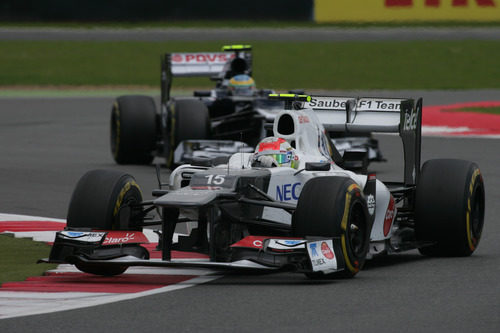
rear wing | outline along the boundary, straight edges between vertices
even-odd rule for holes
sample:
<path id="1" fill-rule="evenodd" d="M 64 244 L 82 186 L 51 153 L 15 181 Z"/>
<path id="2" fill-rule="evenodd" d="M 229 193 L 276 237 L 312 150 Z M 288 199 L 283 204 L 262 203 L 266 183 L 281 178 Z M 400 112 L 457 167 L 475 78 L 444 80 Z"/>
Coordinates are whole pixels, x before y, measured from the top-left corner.
<path id="1" fill-rule="evenodd" d="M 170 98 L 170 93 L 173 77 L 197 77 L 208 76 L 215 80 L 222 80 L 228 75 L 232 76 L 232 72 L 236 72 L 240 71 L 250 75 L 252 70 L 252 54 L 250 45 L 231 45 L 222 47 L 223 52 L 203 52 L 181 53 L 167 53 L 161 57 L 161 97 L 162 103 L 166 103 Z M 242 61 L 232 61 L 235 59 L 241 59 Z M 236 62 L 236 69 L 233 67 Z"/>
<path id="2" fill-rule="evenodd" d="M 327 131 L 335 131 L 361 133 L 381 132 L 390 133 L 399 133 L 403 143 L 405 167 L 404 174 L 404 186 L 412 186 L 417 184 L 420 171 L 421 149 L 422 97 L 416 101 L 412 99 L 388 98 L 363 98 L 316 96 L 311 96 L 311 100 L 303 102 L 303 108 L 312 108 Z"/>
<path id="3" fill-rule="evenodd" d="M 310 108 L 314 110 L 323 125 L 327 131 L 354 132 L 362 133 L 379 132 L 399 132 L 401 103 L 406 99 L 388 98 L 364 98 L 341 97 L 311 96 L 311 100 L 304 103 L 304 108 Z"/>

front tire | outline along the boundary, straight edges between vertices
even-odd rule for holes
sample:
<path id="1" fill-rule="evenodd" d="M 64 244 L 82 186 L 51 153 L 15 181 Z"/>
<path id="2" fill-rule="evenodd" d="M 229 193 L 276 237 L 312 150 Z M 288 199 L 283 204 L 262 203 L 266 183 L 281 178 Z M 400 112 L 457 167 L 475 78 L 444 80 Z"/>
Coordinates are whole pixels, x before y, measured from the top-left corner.
<path id="1" fill-rule="evenodd" d="M 67 229 L 126 230 L 141 230 L 134 218 L 134 212 L 133 205 L 142 202 L 142 195 L 139 187 L 132 176 L 122 172 L 111 170 L 92 170 L 83 175 L 77 184 L 70 201 L 67 218 Z M 74 265 L 81 271 L 91 274 L 107 276 L 119 275 L 127 270 L 128 266 L 99 264 L 88 262 L 79 262 Z M 149 258 L 149 251 L 138 245 L 126 245 L 120 248 L 120 254 L 134 256 L 141 259 Z M 112 248 L 104 249 L 95 250 L 102 251 L 113 250 Z"/>
<path id="2" fill-rule="evenodd" d="M 418 249 L 422 254 L 430 256 L 469 256 L 474 252 L 479 243 L 484 222 L 485 196 L 483 179 L 477 164 L 467 161 L 451 159 L 437 159 L 428 161 L 423 166 L 416 192 L 416 236 L 419 241 L 432 242 L 433 245 Z"/>
<path id="3" fill-rule="evenodd" d="M 123 172 L 112 170 L 93 170 L 88 172 L 79 180 L 71 198 L 67 216 L 67 228 L 87 228 L 105 230 L 141 230 L 134 219 L 134 212 L 133 205 L 142 202 L 142 194 L 138 185 L 133 177 Z"/>
<path id="4" fill-rule="evenodd" d="M 344 177 L 318 177 L 310 180 L 304 185 L 295 211 L 292 220 L 292 226 L 293 234 L 298 237 L 315 236 L 321 236 L 331 238 L 340 237 L 343 258 L 339 258 L 345 262 L 345 271 L 328 274 L 316 273 L 306 274 L 310 277 L 315 278 L 321 277 L 332 278 L 339 277 L 350 278 L 355 276 L 363 266 L 368 250 L 371 228 L 366 201 L 359 187 L 352 179 Z"/>

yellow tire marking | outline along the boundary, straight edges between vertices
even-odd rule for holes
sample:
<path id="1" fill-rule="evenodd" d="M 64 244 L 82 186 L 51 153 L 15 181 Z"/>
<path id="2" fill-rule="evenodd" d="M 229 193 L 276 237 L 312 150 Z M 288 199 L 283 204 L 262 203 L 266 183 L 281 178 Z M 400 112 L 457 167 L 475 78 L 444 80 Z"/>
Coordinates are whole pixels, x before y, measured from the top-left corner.
<path id="1" fill-rule="evenodd" d="M 126 183 L 121 190 L 116 201 L 113 213 L 113 217 L 115 217 L 119 211 L 120 208 L 122 204 L 124 198 L 127 192 L 133 187 L 137 188 L 137 189 L 141 194 L 142 195 L 139 185 L 133 180 Z"/>
<path id="2" fill-rule="evenodd" d="M 476 179 L 480 174 L 480 170 L 476 169 L 473 173 L 471 180 L 471 182 L 469 188 L 469 197 L 467 202 L 466 221 L 466 228 L 468 244 L 471 251 L 474 251 L 476 247 L 472 238 L 472 232 L 471 228 L 470 215 L 472 207 L 471 206 L 471 199 L 473 192 Z"/>
<path id="3" fill-rule="evenodd" d="M 341 242 L 342 250 L 346 265 L 349 270 L 354 273 L 358 272 L 359 268 L 356 267 L 351 263 L 347 253 L 347 246 L 345 236 L 345 232 L 347 232 L 347 223 L 349 215 L 349 209 L 352 195 L 351 194 L 352 191 L 359 188 L 357 184 L 351 184 L 347 190 L 345 203 L 344 212 L 341 224 L 341 228 L 344 232 L 341 236 Z"/>

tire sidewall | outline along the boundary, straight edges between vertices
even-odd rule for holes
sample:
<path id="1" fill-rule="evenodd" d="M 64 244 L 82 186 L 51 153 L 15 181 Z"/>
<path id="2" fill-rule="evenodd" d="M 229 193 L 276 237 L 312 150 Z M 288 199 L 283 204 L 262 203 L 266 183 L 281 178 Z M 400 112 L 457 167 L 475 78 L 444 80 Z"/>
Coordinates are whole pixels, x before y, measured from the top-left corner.
<path id="1" fill-rule="evenodd" d="M 415 227 L 417 240 L 425 242 L 433 242 L 433 245 L 419 249 L 422 254 L 434 256 L 467 256 L 472 254 L 479 243 L 484 221 L 484 185 L 481 173 L 477 165 L 468 161 L 447 159 L 428 160 L 423 166 L 416 192 Z M 479 214 L 479 225 L 475 233 L 472 227 L 474 218 L 473 213 Z M 476 200 L 480 207 L 478 212 L 472 211 Z"/>
<path id="2" fill-rule="evenodd" d="M 332 276 L 351 277 L 358 273 L 364 264 L 369 245 L 369 239 L 371 227 L 365 198 L 360 188 L 352 179 L 345 177 L 318 177 L 310 180 L 305 184 L 292 220 L 292 229 L 295 236 L 305 237 L 309 236 L 336 237 L 341 240 L 342 256 L 340 260 L 344 262 L 346 269 L 338 274 L 332 274 Z M 361 214 L 364 227 L 361 232 L 363 241 L 358 254 L 353 251 L 351 241 L 351 224 L 355 214 Z"/>
<path id="3" fill-rule="evenodd" d="M 67 222 L 67 227 L 72 229 L 79 228 L 107 230 L 140 230 L 129 221 L 124 225 L 120 225 L 119 217 L 120 209 L 125 205 L 132 203 L 138 203 L 142 201 L 142 194 L 140 188 L 133 177 L 125 173 L 113 170 L 91 170 L 82 176 L 78 182 L 72 195 L 68 209 Z"/>
<path id="4" fill-rule="evenodd" d="M 111 112 L 111 117 L 110 140 L 112 154 L 115 161 L 120 164 L 150 164 L 154 157 L 153 153 L 157 139 L 157 119 L 156 108 L 153 97 L 148 96 L 134 95 L 118 97 L 113 104 Z"/>
<path id="5" fill-rule="evenodd" d="M 167 107 L 166 121 L 165 122 L 167 129 L 164 134 L 164 151 L 167 167 L 172 168 L 174 159 L 174 152 L 181 141 L 188 140 L 203 140 L 210 139 L 210 121 L 208 109 L 204 103 L 198 100 L 192 99 L 180 99 L 178 100 L 172 100 Z"/>
<path id="6" fill-rule="evenodd" d="M 114 188 L 111 196 L 109 202 L 107 217 L 111 221 L 111 230 L 142 230 L 132 224 L 130 220 L 124 222 L 120 221 L 120 210 L 125 206 L 131 204 L 136 204 L 142 202 L 142 193 L 139 186 L 131 175 L 123 175 L 119 180 Z"/>

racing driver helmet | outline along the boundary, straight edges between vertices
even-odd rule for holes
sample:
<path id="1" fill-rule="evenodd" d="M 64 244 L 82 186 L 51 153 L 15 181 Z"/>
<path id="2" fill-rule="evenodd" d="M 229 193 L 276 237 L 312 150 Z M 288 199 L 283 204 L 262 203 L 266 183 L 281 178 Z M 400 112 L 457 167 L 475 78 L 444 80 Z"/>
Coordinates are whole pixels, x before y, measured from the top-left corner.
<path id="1" fill-rule="evenodd" d="M 258 144 L 252 159 L 252 167 L 289 167 L 297 169 L 299 164 L 299 159 L 295 152 L 295 150 L 285 139 L 274 137 L 266 137 Z"/>
<path id="2" fill-rule="evenodd" d="M 231 94 L 235 96 L 253 96 L 256 88 L 255 82 L 249 75 L 243 74 L 238 75 L 234 76 L 229 80 L 228 85 L 228 89 Z"/>

